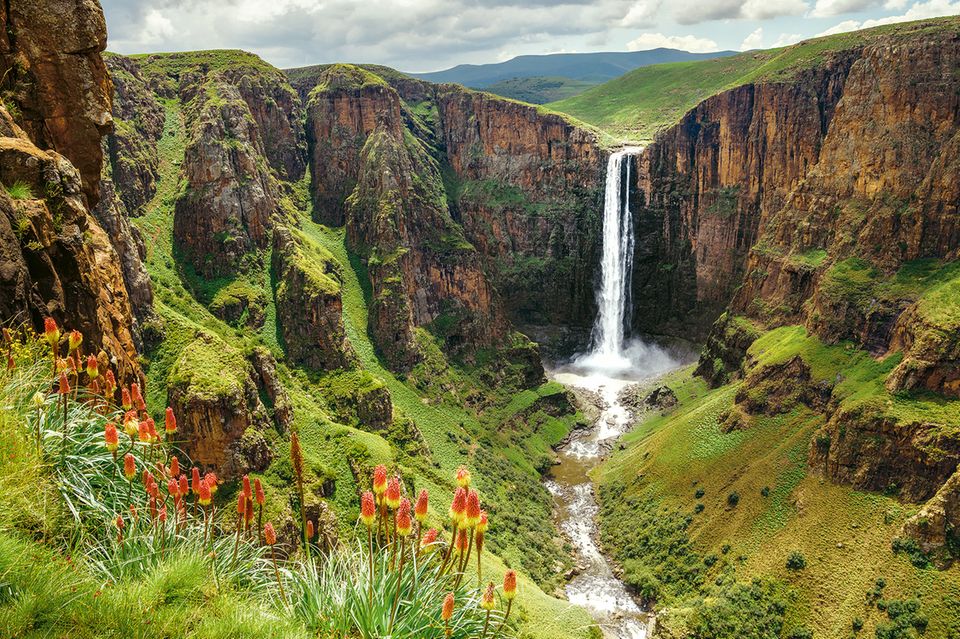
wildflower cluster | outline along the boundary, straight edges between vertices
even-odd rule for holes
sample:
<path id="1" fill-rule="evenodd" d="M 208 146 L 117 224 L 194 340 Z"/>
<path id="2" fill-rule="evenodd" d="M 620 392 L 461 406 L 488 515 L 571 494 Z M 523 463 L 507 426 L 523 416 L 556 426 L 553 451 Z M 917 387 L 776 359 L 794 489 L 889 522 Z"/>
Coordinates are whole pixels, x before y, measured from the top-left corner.
<path id="1" fill-rule="evenodd" d="M 471 474 L 465 467 L 460 467 L 455 474 L 456 489 L 446 514 L 450 529 L 449 541 L 444 542 L 445 529 L 425 528 L 429 513 L 429 493 L 421 489 L 414 504 L 404 493 L 402 481 L 398 475 L 388 477 L 386 466 L 380 465 L 373 470 L 372 490 L 362 493 L 360 519 L 368 532 L 370 584 L 373 584 L 374 558 L 377 551 L 388 552 L 390 570 L 396 569 L 396 590 L 387 633 L 392 631 L 399 599 L 405 559 L 437 563 L 439 575 L 448 579 L 452 590 L 458 590 L 471 564 L 471 557 L 475 547 L 477 584 L 482 584 L 482 554 L 485 534 L 489 525 L 487 512 L 482 508 L 478 492 L 471 488 Z M 506 604 L 498 633 L 507 621 L 517 589 L 516 573 L 510 569 L 505 576 L 500 597 Z M 480 639 L 487 635 L 491 615 L 496 607 L 494 583 L 488 582 L 479 604 L 486 612 Z M 445 624 L 445 635 L 451 635 L 449 623 L 456 604 L 454 592 L 448 592 L 441 605 L 441 617 Z"/>

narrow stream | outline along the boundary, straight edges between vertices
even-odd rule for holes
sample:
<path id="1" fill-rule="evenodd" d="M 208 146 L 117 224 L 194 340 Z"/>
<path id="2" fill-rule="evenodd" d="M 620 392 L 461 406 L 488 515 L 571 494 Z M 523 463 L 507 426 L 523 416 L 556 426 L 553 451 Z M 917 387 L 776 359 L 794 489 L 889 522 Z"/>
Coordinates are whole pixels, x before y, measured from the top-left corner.
<path id="1" fill-rule="evenodd" d="M 620 392 L 631 384 L 647 381 L 681 364 L 660 348 L 640 345 L 646 352 L 644 365 L 605 373 L 573 364 L 550 371 L 551 378 L 567 386 L 597 394 L 602 401 L 599 417 L 591 428 L 580 432 L 558 451 L 558 460 L 545 483 L 555 501 L 555 512 L 561 530 L 573 546 L 576 572 L 565 588 L 569 602 L 585 607 L 595 619 L 608 639 L 645 639 L 653 618 L 637 604 L 625 585 L 614 573 L 611 565 L 598 546 L 596 518 L 599 510 L 589 472 L 601 462 L 602 458 L 631 426 L 631 414 L 619 399 Z"/>

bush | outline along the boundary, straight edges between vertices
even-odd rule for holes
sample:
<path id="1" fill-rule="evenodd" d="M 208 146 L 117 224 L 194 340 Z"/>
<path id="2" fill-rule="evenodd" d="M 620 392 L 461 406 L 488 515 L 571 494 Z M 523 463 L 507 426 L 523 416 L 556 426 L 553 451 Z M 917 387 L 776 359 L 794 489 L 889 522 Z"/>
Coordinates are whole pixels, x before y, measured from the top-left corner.
<path id="1" fill-rule="evenodd" d="M 734 507 L 738 505 L 740 499 L 739 495 L 736 491 L 729 494 L 727 498 L 727 502 L 729 506 Z"/>
<path id="2" fill-rule="evenodd" d="M 695 507 L 694 511 L 696 514 L 700 514 L 704 509 L 704 504 L 700 503 L 697 503 Z"/>
<path id="3" fill-rule="evenodd" d="M 813 639 L 813 632 L 805 627 L 801 627 L 793 630 L 787 637 L 790 639 Z"/>
<path id="4" fill-rule="evenodd" d="M 761 496 L 765 498 L 769 496 L 770 490 L 769 486 L 765 486 L 760 490 Z"/>
<path id="5" fill-rule="evenodd" d="M 695 497 L 696 499 L 700 499 L 704 497 L 705 493 L 704 489 L 700 488 L 698 488 L 695 493 Z"/>
<path id="6" fill-rule="evenodd" d="M 896 537 L 892 543 L 892 551 L 896 554 L 903 553 L 907 555 L 911 563 L 918 568 L 927 568 L 930 564 L 930 560 L 928 555 L 921 549 L 917 540 L 910 538 L 904 538 Z"/>
<path id="7" fill-rule="evenodd" d="M 786 563 L 787 569 L 795 571 L 802 570 L 806 567 L 806 563 L 804 555 L 797 551 L 793 551 L 789 556 Z"/>
<path id="8" fill-rule="evenodd" d="M 862 630 L 864 623 L 863 619 L 859 617 L 855 617 L 852 622 L 852 629 L 855 634 Z"/>

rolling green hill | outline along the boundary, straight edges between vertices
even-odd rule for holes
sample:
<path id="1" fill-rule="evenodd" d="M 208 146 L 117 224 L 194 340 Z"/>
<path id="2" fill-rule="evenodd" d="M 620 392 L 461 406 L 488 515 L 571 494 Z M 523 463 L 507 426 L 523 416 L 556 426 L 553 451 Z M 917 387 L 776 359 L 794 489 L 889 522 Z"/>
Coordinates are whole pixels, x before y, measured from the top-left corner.
<path id="1" fill-rule="evenodd" d="M 742 53 L 736 56 L 708 60 L 659 64 L 637 69 L 576 96 L 547 104 L 548 108 L 567 114 L 602 129 L 615 137 L 630 141 L 643 142 L 652 140 L 659 131 L 677 122 L 682 115 L 710 96 L 730 88 L 758 81 L 776 82 L 789 80 L 797 73 L 818 64 L 831 54 L 845 50 L 860 48 L 881 37 L 908 38 L 927 31 L 956 30 L 960 25 L 960 17 L 950 17 L 890 25 L 807 40 L 788 47 Z"/>

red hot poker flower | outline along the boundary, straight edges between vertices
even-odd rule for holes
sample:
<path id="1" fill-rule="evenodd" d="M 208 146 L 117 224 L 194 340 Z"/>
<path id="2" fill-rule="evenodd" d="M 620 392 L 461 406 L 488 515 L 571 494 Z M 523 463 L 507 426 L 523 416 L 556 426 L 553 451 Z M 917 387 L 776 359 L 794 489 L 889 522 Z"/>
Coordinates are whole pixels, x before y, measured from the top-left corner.
<path id="1" fill-rule="evenodd" d="M 87 359 L 86 370 L 87 374 L 91 380 L 96 379 L 99 375 L 99 364 L 97 358 L 91 354 Z"/>
<path id="2" fill-rule="evenodd" d="M 74 330 L 69 333 L 68 340 L 69 352 L 74 352 L 81 344 L 83 340 L 82 334 L 78 330 Z"/>
<path id="3" fill-rule="evenodd" d="M 389 480 L 385 494 L 385 501 L 389 509 L 397 509 L 400 504 L 401 496 L 400 485 L 398 477 L 394 476 Z"/>
<path id="4" fill-rule="evenodd" d="M 399 535 L 403 537 L 409 536 L 412 531 L 411 510 L 410 501 L 404 498 L 400 503 L 396 515 L 396 530 Z"/>
<path id="5" fill-rule="evenodd" d="M 254 482 L 255 497 L 256 501 L 259 506 L 263 506 L 265 502 L 265 497 L 262 485 L 260 479 L 256 478 Z"/>
<path id="6" fill-rule="evenodd" d="M 456 472 L 456 482 L 458 486 L 462 488 L 466 488 L 470 486 L 471 480 L 471 475 L 468 469 L 464 466 L 460 466 Z"/>
<path id="7" fill-rule="evenodd" d="M 65 395 L 69 394 L 71 389 L 68 381 L 66 373 L 61 373 L 59 380 L 58 389 L 58 393 L 61 395 Z"/>
<path id="8" fill-rule="evenodd" d="M 246 509 L 244 515 L 244 522 L 248 525 L 252 522 L 254 513 L 253 508 L 253 504 L 252 500 L 247 499 L 246 502 Z"/>
<path id="9" fill-rule="evenodd" d="M 114 395 L 116 388 L 116 382 L 115 377 L 112 370 L 108 369 L 105 378 L 105 394 L 107 398 L 112 399 Z"/>
<path id="10" fill-rule="evenodd" d="M 481 512 L 479 498 L 476 491 L 470 491 L 467 500 L 464 519 L 463 522 L 466 527 L 471 528 L 475 527 L 480 522 L 480 514 Z"/>
<path id="11" fill-rule="evenodd" d="M 517 576 L 515 570 L 509 570 L 504 574 L 503 587 L 503 592 L 504 596 L 507 600 L 511 600 L 515 598 L 517 590 Z"/>
<path id="12" fill-rule="evenodd" d="M 151 437 L 148 422 L 145 420 L 138 423 L 138 438 L 140 442 L 151 442 Z"/>
<path id="13" fill-rule="evenodd" d="M 179 497 L 179 488 L 177 480 L 173 478 L 168 480 L 167 485 L 168 493 L 176 499 L 180 498 Z"/>
<path id="14" fill-rule="evenodd" d="M 184 497 L 188 495 L 190 491 L 188 481 L 186 475 L 181 474 L 178 481 L 178 490 L 179 496 Z"/>
<path id="15" fill-rule="evenodd" d="M 252 497 L 251 484 L 248 475 L 244 475 L 242 479 L 242 493 L 245 499 L 249 500 L 253 498 Z"/>
<path id="16" fill-rule="evenodd" d="M 128 481 L 132 481 L 136 475 L 135 461 L 134 457 L 131 453 L 127 453 L 123 458 L 124 468 L 124 475 Z"/>
<path id="17" fill-rule="evenodd" d="M 124 411 L 130 411 L 133 406 L 129 390 L 127 388 L 123 388 L 121 394 L 121 405 Z"/>
<path id="18" fill-rule="evenodd" d="M 466 504 L 466 492 L 464 488 L 457 488 L 448 513 L 451 520 L 456 523 L 460 523 L 465 514 Z"/>
<path id="19" fill-rule="evenodd" d="M 276 532 L 272 523 L 268 522 L 264 526 L 263 532 L 264 538 L 267 544 L 271 546 L 276 545 Z"/>
<path id="20" fill-rule="evenodd" d="M 387 490 L 387 473 L 385 465 L 379 465 L 375 467 L 373 477 L 373 491 L 375 495 L 380 496 Z"/>
<path id="21" fill-rule="evenodd" d="M 45 330 L 45 337 L 48 343 L 51 347 L 55 347 L 60 342 L 60 332 L 56 322 L 53 318 L 47 316 L 44 320 Z"/>
<path id="22" fill-rule="evenodd" d="M 191 486 L 192 492 L 196 495 L 198 495 L 200 491 L 200 486 L 201 480 L 198 467 L 193 467 L 191 473 Z"/>
<path id="23" fill-rule="evenodd" d="M 307 538 L 308 540 L 313 538 L 315 533 L 313 520 L 307 520 Z"/>
<path id="24" fill-rule="evenodd" d="M 427 517 L 428 505 L 428 492 L 426 489 L 422 489 L 419 494 L 414 511 L 415 517 L 419 523 L 423 523 Z"/>
<path id="25" fill-rule="evenodd" d="M 170 463 L 170 468 L 169 472 L 171 476 L 175 478 L 180 475 L 180 470 L 179 461 L 177 456 L 172 456 Z"/>
<path id="26" fill-rule="evenodd" d="M 488 527 L 488 516 L 486 510 L 481 510 L 479 520 L 476 526 L 476 530 L 481 533 L 486 531 Z"/>
<path id="27" fill-rule="evenodd" d="M 422 535 L 421 541 L 421 548 L 425 548 L 429 546 L 437 541 L 438 533 L 437 528 L 431 528 Z"/>
<path id="28" fill-rule="evenodd" d="M 365 491 L 362 495 L 361 500 L 361 512 L 360 517 L 364 525 L 370 528 L 374 525 L 376 514 L 376 510 L 375 499 L 373 493 L 369 491 Z"/>
<path id="29" fill-rule="evenodd" d="M 441 614 L 443 621 L 447 622 L 451 619 L 453 614 L 455 601 L 453 593 L 448 593 L 443 601 L 442 610 Z"/>
<path id="30" fill-rule="evenodd" d="M 165 413 L 165 431 L 167 435 L 171 435 L 171 434 L 176 432 L 177 428 L 176 418 L 171 407 L 167 407 Z"/>
<path id="31" fill-rule="evenodd" d="M 140 390 L 139 384 L 133 382 L 130 387 L 130 394 L 134 404 L 138 410 L 142 411 L 146 410 L 145 404 Z"/>
<path id="32" fill-rule="evenodd" d="M 492 610 L 495 606 L 494 596 L 495 592 L 494 584 L 491 581 L 488 585 L 482 597 L 481 603 L 481 607 L 486 610 Z"/>
<path id="33" fill-rule="evenodd" d="M 118 449 L 119 443 L 118 432 L 114 423 L 106 423 L 105 430 L 105 440 L 107 451 L 114 452 Z"/>
<path id="34" fill-rule="evenodd" d="M 247 501 L 245 496 L 242 492 L 238 493 L 237 512 L 239 517 L 243 517 L 246 511 L 246 503 Z"/>
<path id="35" fill-rule="evenodd" d="M 209 472 L 205 475 L 204 479 L 208 485 L 212 494 L 216 494 L 218 487 L 218 479 L 215 473 Z"/>
<path id="36" fill-rule="evenodd" d="M 210 505 L 212 499 L 210 486 L 205 478 L 200 482 L 199 489 L 199 503 L 203 506 Z"/>

